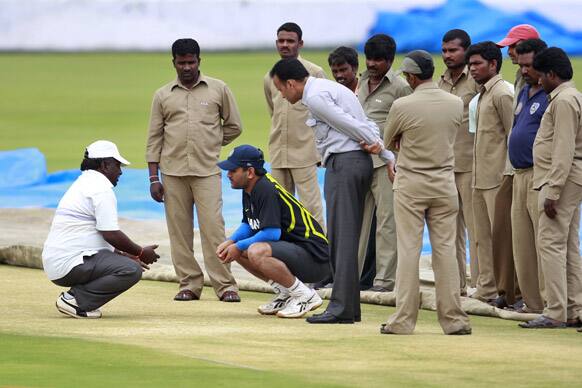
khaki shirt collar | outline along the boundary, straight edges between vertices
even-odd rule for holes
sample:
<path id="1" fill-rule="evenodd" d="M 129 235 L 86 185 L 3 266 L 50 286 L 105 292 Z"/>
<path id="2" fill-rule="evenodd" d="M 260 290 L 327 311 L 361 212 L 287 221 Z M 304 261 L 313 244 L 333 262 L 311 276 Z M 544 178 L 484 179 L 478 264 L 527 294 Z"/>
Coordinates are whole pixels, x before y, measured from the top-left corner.
<path id="1" fill-rule="evenodd" d="M 451 72 L 448 68 L 445 72 L 441 77 L 442 80 L 452 85 L 453 85 L 457 82 L 459 82 L 463 77 L 467 78 L 469 73 L 468 68 L 468 66 L 465 66 L 461 74 L 455 83 L 452 78 Z"/>
<path id="2" fill-rule="evenodd" d="M 556 98 L 559 93 L 568 88 L 573 87 L 574 87 L 574 83 L 571 81 L 567 81 L 561 84 L 552 91 L 548 96 L 549 101 L 551 101 Z"/>
<path id="3" fill-rule="evenodd" d="M 171 90 L 174 90 L 174 88 L 179 87 L 186 90 L 190 90 L 193 89 L 201 83 L 208 85 L 208 81 L 206 76 L 200 71 L 199 70 L 199 74 L 197 82 L 193 85 L 191 89 L 186 88 L 180 81 L 178 77 L 177 76 L 171 86 Z"/>
<path id="4" fill-rule="evenodd" d="M 423 90 L 434 89 L 439 89 L 438 85 L 433 81 L 424 83 L 418 85 L 414 91 L 415 92 Z"/>
<path id="5" fill-rule="evenodd" d="M 483 85 L 481 87 L 481 92 L 488 91 L 497 83 L 503 80 L 500 74 L 497 74 L 488 81 Z"/>
<path id="6" fill-rule="evenodd" d="M 392 83 L 394 79 L 397 75 L 390 69 L 389 69 L 382 79 L 381 84 L 385 80 L 386 80 L 390 83 Z M 369 74 L 368 70 L 365 70 L 361 75 L 361 80 L 360 82 L 364 83 L 365 81 L 366 83 L 369 78 Z"/>

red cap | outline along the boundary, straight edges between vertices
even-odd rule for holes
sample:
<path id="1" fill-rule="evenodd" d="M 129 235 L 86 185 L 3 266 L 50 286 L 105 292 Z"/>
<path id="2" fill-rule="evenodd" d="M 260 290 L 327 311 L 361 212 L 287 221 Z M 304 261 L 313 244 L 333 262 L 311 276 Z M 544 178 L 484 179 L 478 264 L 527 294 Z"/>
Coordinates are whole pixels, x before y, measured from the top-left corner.
<path id="1" fill-rule="evenodd" d="M 538 31 L 532 25 L 526 24 L 522 24 L 512 27 L 506 36 L 506 37 L 497 43 L 496 44 L 500 47 L 504 47 L 512 45 L 520 41 L 530 39 L 539 39 L 540 35 Z"/>

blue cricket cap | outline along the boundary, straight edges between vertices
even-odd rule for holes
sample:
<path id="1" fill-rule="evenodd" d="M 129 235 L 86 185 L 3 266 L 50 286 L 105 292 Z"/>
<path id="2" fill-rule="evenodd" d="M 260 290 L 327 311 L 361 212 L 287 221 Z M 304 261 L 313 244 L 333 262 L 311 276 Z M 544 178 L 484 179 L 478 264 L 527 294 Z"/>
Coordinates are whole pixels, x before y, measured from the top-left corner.
<path id="1" fill-rule="evenodd" d="M 234 170 L 240 167 L 252 167 L 259 171 L 264 171 L 263 164 L 264 166 L 264 156 L 261 150 L 251 145 L 241 145 L 234 148 L 229 155 L 227 159 L 216 164 L 223 170 Z"/>

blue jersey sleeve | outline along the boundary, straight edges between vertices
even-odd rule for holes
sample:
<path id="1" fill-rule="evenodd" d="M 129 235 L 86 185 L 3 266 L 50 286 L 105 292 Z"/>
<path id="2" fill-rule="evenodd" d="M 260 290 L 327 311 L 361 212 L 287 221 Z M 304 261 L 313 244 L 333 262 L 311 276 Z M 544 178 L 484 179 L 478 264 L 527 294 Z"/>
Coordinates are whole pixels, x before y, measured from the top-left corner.
<path id="1" fill-rule="evenodd" d="M 249 224 L 245 222 L 242 222 L 235 232 L 231 235 L 229 239 L 235 242 L 248 238 L 252 236 L 253 232 Z"/>
<path id="2" fill-rule="evenodd" d="M 237 248 L 244 252 L 246 250 L 254 243 L 260 242 L 277 241 L 281 238 L 281 228 L 266 228 L 262 229 L 255 234 L 248 238 L 240 240 L 236 243 Z"/>

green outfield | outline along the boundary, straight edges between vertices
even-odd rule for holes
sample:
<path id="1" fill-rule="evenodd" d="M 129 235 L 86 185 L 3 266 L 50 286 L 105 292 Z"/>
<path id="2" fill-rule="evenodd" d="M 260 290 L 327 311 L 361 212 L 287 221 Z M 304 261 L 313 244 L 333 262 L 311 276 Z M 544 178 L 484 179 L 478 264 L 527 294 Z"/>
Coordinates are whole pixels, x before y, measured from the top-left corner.
<path id="1" fill-rule="evenodd" d="M 421 311 L 415 335 L 408 336 L 379 335 L 379 326 L 395 308 L 374 305 L 362 305 L 362 322 L 352 325 L 308 325 L 303 319 L 289 320 L 259 315 L 255 308 L 272 297 L 267 294 L 243 292 L 241 304 L 219 303 L 210 288 L 206 288 L 199 302 L 172 302 L 176 284 L 144 281 L 103 308 L 103 318 L 98 320 L 75 320 L 61 314 L 53 307 L 60 288 L 50 283 L 42 271 L 0 265 L 0 294 L 4 296 L 0 311 L 0 387 L 151 387 L 158 386 L 181 387 L 256 387 L 360 386 L 365 387 L 405 386 L 410 387 L 445 386 L 453 387 L 532 386 L 575 386 L 580 384 L 580 361 L 582 357 L 582 335 L 573 329 L 528 331 L 517 327 L 514 321 L 472 316 L 473 336 L 443 336 L 435 312 Z"/>
<path id="2" fill-rule="evenodd" d="M 99 138 L 109 139 L 117 143 L 126 157 L 133 162 L 132 167 L 145 167 L 144 152 L 151 99 L 154 91 L 175 76 L 170 55 L 164 53 L 5 54 L 0 54 L 0 130 L 2 135 L 1 150 L 25 147 L 37 147 L 46 155 L 50 171 L 78 167 L 84 146 Z M 251 143 L 266 150 L 269 127 L 269 120 L 263 94 L 262 78 L 278 58 L 274 51 L 259 53 L 203 53 L 201 68 L 206 74 L 222 79 L 228 83 L 236 96 L 243 119 L 244 131 L 235 144 Z M 329 75 L 326 52 L 305 52 L 304 57 L 322 66 Z M 513 82 L 516 67 L 506 58 L 503 68 L 504 78 Z M 575 58 L 575 78 L 581 79 L 582 59 Z M 443 68 L 441 59 L 435 56 L 438 75 Z M 399 65 L 402 57 L 397 57 L 395 68 Z M 361 71 L 366 67 L 361 57 Z M 229 151 L 227 146 L 223 154 Z"/>

